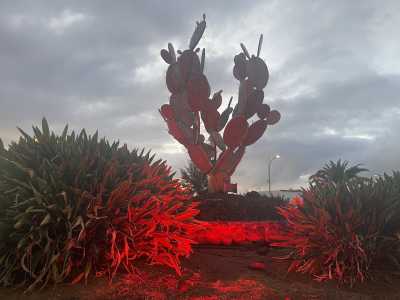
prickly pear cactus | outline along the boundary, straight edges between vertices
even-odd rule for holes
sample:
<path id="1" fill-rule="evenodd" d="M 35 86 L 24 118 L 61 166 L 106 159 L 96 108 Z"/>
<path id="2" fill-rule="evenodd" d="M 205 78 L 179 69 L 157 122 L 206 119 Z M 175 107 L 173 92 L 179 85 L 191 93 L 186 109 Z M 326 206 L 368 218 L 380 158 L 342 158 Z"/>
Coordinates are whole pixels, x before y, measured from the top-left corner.
<path id="1" fill-rule="evenodd" d="M 254 143 L 261 138 L 268 126 L 276 124 L 280 119 L 280 113 L 275 110 L 271 110 L 268 104 L 263 103 L 264 95 L 263 90 L 267 84 L 269 76 L 267 65 L 259 56 L 263 39 L 261 34 L 258 47 L 257 55 L 250 55 L 245 46 L 240 44 L 242 52 L 234 57 L 233 75 L 239 82 L 238 103 L 232 108 L 232 97 L 227 106 L 221 113 L 219 109 L 222 103 L 222 91 L 217 91 L 211 96 L 211 89 L 207 78 L 204 74 L 205 56 L 205 49 L 202 50 L 199 58 L 200 49 L 196 48 L 206 28 L 205 14 L 203 20 L 197 23 L 195 30 L 190 40 L 189 49 L 175 53 L 174 47 L 169 42 L 168 49 L 161 49 L 161 56 L 169 66 L 166 73 L 166 85 L 171 94 L 168 104 L 163 104 L 159 111 L 167 124 L 169 132 L 173 137 L 187 148 L 190 158 L 201 171 L 208 175 L 208 186 L 209 192 L 237 192 L 236 184 L 231 184 L 230 179 L 245 152 L 246 147 Z M 207 131 L 208 139 L 203 135 Z M 250 126 L 249 119 L 254 120 Z"/>

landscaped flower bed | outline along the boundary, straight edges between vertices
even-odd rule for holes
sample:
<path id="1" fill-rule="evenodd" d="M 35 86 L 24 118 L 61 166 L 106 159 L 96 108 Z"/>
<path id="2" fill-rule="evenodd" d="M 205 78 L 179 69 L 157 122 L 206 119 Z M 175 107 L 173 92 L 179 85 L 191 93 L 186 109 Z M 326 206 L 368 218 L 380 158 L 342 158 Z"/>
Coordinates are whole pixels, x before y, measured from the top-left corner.
<path id="1" fill-rule="evenodd" d="M 180 299 L 182 292 L 185 299 L 266 299 L 290 296 L 296 299 L 336 295 L 337 285 L 343 290 L 368 289 L 377 281 L 386 296 L 385 281 L 400 283 L 400 172 L 369 178 L 360 177 L 358 173 L 366 170 L 358 166 L 348 167 L 348 162 L 331 162 L 312 176 L 300 196 L 291 199 L 263 196 L 255 192 L 239 195 L 226 192 L 236 192 L 236 184 L 231 183 L 231 179 L 247 148 L 261 138 L 266 130 L 280 120 L 280 113 L 264 103 L 264 90 L 269 78 L 268 65 L 259 57 L 264 36 L 259 39 L 257 52 L 252 56 L 241 43 L 242 52 L 234 57 L 233 75 L 240 82 L 236 106 L 231 106 L 233 97 L 224 111 L 219 111 L 223 101 L 221 91 L 212 94 L 205 73 L 205 49 L 200 54 L 197 45 L 205 29 L 206 23 L 204 18 L 198 22 L 187 51 L 175 51 L 171 43 L 160 54 L 167 63 L 166 85 L 171 94 L 168 102 L 158 110 L 167 124 L 169 133 L 186 148 L 193 164 L 183 178 L 176 178 L 164 159 L 155 160 L 155 155 L 109 142 L 95 134 L 69 132 L 67 125 L 60 136 L 52 131 L 44 118 L 41 128 L 34 126 L 32 136 L 21 130 L 21 138 L 7 147 L 0 141 L 0 284 L 2 288 L 20 286 L 26 291 L 36 291 L 52 284 L 62 286 L 66 283 L 98 284 L 101 292 L 88 295 L 82 299 Z M 299 284 L 306 293 L 299 294 L 291 286 Z M 103 283 L 114 280 L 118 282 L 111 290 Z M 306 290 L 316 286 L 320 289 L 314 294 Z M 9 298 L 5 293 L 0 290 L 0 298 Z"/>
<path id="2" fill-rule="evenodd" d="M 132 276 L 138 272 L 150 281 L 163 269 L 177 288 L 163 288 L 157 295 L 184 293 L 191 299 L 190 292 L 201 293 L 212 289 L 213 297 L 227 291 L 231 294 L 248 294 L 253 286 L 257 286 L 257 299 L 274 295 L 298 295 L 293 291 L 281 287 L 273 289 L 263 279 L 284 276 L 288 270 L 314 275 L 300 277 L 308 282 L 314 277 L 324 281 L 330 279 L 355 286 L 361 282 L 395 273 L 399 251 L 397 214 L 400 192 L 400 173 L 369 180 L 356 177 L 351 180 L 332 182 L 322 173 L 315 177 L 303 196 L 290 200 L 261 196 L 254 192 L 243 195 L 224 194 L 204 195 L 193 200 L 189 190 L 171 177 L 168 168 L 160 161 L 154 162 L 152 156 L 129 151 L 124 147 L 113 146 L 82 133 L 77 137 L 66 133 L 60 137 L 51 134 L 44 119 L 42 129 L 35 128 L 35 138 L 27 135 L 8 149 L 1 148 L 2 163 L 0 186 L 5 193 L 1 194 L 2 258 L 3 285 L 11 285 L 15 282 L 30 283 L 32 288 L 45 285 L 50 282 L 59 283 L 82 279 L 93 280 L 90 274 L 116 276 Z M 54 252 L 61 248 L 68 262 L 63 277 L 57 277 L 55 272 L 62 264 L 61 260 L 46 259 L 41 249 Z M 209 257 L 226 255 L 227 248 L 244 258 L 229 267 Z M 28 238 L 36 233 L 47 232 L 49 237 L 36 241 Z M 71 239 L 63 233 L 62 222 L 73 227 Z M 84 195 L 88 206 L 72 201 L 84 197 L 79 185 L 89 190 Z M 281 278 L 281 284 L 297 282 L 297 277 L 292 273 L 290 279 Z M 44 258 L 40 264 L 30 266 L 31 257 Z M 131 285 L 127 294 L 140 292 L 139 285 Z M 191 253 L 191 243 L 208 247 L 195 247 L 193 256 L 181 259 Z M 216 267 L 226 270 L 214 278 L 212 270 Z M 75 215 L 68 213 L 68 207 L 78 204 Z M 96 178 L 79 175 L 95 173 L 103 179 L 99 182 Z M 41 274 L 44 278 L 29 278 L 28 273 Z M 229 273 L 240 274 L 236 280 L 230 280 Z M 66 197 L 61 197 L 58 187 L 67 191 Z M 240 288 L 243 282 L 252 283 L 246 288 Z M 150 287 L 143 295 L 153 295 Z M 205 264 L 199 273 L 197 264 Z M 19 196 L 16 203 L 13 196 L 16 192 Z M 77 222 L 81 214 L 84 224 Z M 282 262 L 275 259 L 287 255 Z M 146 261 L 159 267 L 145 265 Z M 200 208 L 199 221 L 195 219 L 198 212 Z M 325 265 L 326 256 L 331 260 Z M 10 269 L 13 276 L 6 276 Z M 322 292 L 329 287 L 321 286 Z M 110 156 L 110 160 L 99 159 Z M 57 159 L 50 160 L 56 153 Z"/>
<path id="3" fill-rule="evenodd" d="M 203 228 L 196 232 L 194 239 L 198 244 L 225 245 L 244 245 L 254 243 L 267 243 L 271 242 L 271 237 L 279 234 L 282 227 L 281 223 L 274 221 L 244 222 L 226 222 L 217 221 L 213 222 L 203 222 Z"/>

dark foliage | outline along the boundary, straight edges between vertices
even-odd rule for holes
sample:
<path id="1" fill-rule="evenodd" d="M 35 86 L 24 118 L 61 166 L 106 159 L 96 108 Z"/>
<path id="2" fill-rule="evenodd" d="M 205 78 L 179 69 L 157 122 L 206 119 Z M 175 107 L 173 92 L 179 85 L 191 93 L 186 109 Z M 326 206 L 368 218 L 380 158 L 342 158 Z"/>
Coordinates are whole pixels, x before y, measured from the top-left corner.
<path id="1" fill-rule="evenodd" d="M 0 153 L 0 281 L 1 285 L 29 284 L 29 289 L 67 280 L 75 282 L 85 279 L 91 274 L 107 274 L 111 277 L 120 269 L 132 272 L 134 261 L 142 256 L 151 263 L 167 265 L 180 272 L 179 257 L 188 255 L 191 250 L 190 236 L 197 225 L 192 219 L 198 212 L 191 200 L 191 195 L 178 181 L 173 179 L 169 167 L 161 160 L 157 160 L 148 152 L 129 151 L 126 145 L 121 147 L 118 142 L 110 143 L 104 139 L 99 139 L 97 132 L 89 137 L 83 129 L 80 134 L 68 133 L 68 126 L 59 137 L 50 130 L 44 118 L 41 129 L 33 126 L 34 136 L 30 136 L 20 129 L 22 137 Z"/>
<path id="2" fill-rule="evenodd" d="M 368 169 L 362 168 L 360 164 L 349 167 L 349 161 L 343 161 L 343 163 L 340 159 L 336 162 L 330 161 L 320 170 L 310 177 L 310 183 L 322 185 L 327 184 L 332 184 L 346 188 L 347 184 L 355 181 L 359 181 L 365 179 L 358 175 L 363 172 L 368 171 Z"/>
<path id="3" fill-rule="evenodd" d="M 279 197 L 270 197 L 262 195 L 256 192 L 251 192 L 244 195 L 230 194 L 224 193 L 203 195 L 199 197 L 200 207 L 200 212 L 197 219 L 208 221 L 256 221 L 279 220 L 283 218 L 277 212 L 276 208 L 287 203 L 286 199 Z"/>
<path id="4" fill-rule="evenodd" d="M 187 166 L 184 168 L 180 170 L 184 185 L 191 189 L 198 195 L 199 195 L 203 194 L 207 192 L 207 186 L 208 184 L 207 175 L 201 172 L 195 165 L 192 161 L 189 161 Z"/>
<path id="5" fill-rule="evenodd" d="M 337 176 L 319 176 L 325 180 L 312 180 L 310 185 L 303 193 L 303 201 L 295 201 L 278 209 L 287 222 L 286 231 L 275 237 L 276 242 L 272 245 L 290 248 L 289 256 L 283 258 L 292 260 L 289 271 L 293 271 L 310 274 L 320 281 L 333 279 L 343 284 L 353 285 L 357 282 L 363 282 L 374 278 L 374 274 L 377 269 L 384 269 L 387 274 L 398 274 L 400 267 L 400 172 L 395 172 L 391 175 L 386 174 L 378 179 L 370 178 L 357 179 L 358 170 L 352 169 L 352 176 L 347 175 L 339 180 Z M 326 168 L 317 174 L 329 174 Z"/>

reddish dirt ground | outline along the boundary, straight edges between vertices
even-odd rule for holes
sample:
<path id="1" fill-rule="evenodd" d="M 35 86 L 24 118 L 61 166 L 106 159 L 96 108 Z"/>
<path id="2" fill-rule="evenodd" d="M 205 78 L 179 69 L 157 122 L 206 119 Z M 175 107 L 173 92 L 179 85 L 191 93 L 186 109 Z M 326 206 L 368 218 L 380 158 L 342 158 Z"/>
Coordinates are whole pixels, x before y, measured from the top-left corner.
<path id="1" fill-rule="evenodd" d="M 229 299 L 328 299 L 400 299 L 400 280 L 390 282 L 386 282 L 382 276 L 380 282 L 371 283 L 349 288 L 339 288 L 333 283 L 318 283 L 313 281 L 307 276 L 295 274 L 286 275 L 286 263 L 274 261 L 273 257 L 283 254 L 276 249 L 272 250 L 261 246 L 233 247 L 209 246 L 199 246 L 191 257 L 184 261 L 184 271 L 181 279 L 168 269 L 162 267 L 139 265 L 140 272 L 136 275 L 121 275 L 113 280 L 111 284 L 104 278 L 92 278 L 86 287 L 82 284 L 72 285 L 61 285 L 41 291 L 26 295 L 22 294 L 22 290 L 0 289 L 0 299 L 8 299 L 12 300 L 21 299 L 35 300 L 44 299 L 71 300 L 91 300 L 110 299 L 114 300 L 131 299 L 151 299 L 158 300 L 177 299 L 206 300 Z M 249 265 L 255 262 L 265 263 L 265 270 L 250 269 Z"/>

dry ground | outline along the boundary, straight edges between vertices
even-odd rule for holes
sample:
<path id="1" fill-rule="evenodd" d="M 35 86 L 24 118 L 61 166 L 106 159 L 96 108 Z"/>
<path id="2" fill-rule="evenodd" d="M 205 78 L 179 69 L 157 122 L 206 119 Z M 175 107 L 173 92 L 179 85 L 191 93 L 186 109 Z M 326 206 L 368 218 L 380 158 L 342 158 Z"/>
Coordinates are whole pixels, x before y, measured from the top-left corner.
<path id="1" fill-rule="evenodd" d="M 379 282 L 361 285 L 353 288 L 338 288 L 335 283 L 322 283 L 313 282 L 309 277 L 295 274 L 286 275 L 286 265 L 275 261 L 273 257 L 281 254 L 276 250 L 268 251 L 268 248 L 252 247 L 203 247 L 196 248 L 194 254 L 188 259 L 184 261 L 185 270 L 182 277 L 178 277 L 168 269 L 161 267 L 140 265 L 140 273 L 133 275 L 121 275 L 113 280 L 111 284 L 104 278 L 92 278 L 86 287 L 82 284 L 72 285 L 60 285 L 26 295 L 20 290 L 0 289 L 0 299 L 14 300 L 19 299 L 37 300 L 42 299 L 73 300 L 88 300 L 111 299 L 115 300 L 128 299 L 187 299 L 200 300 L 235 299 L 283 299 L 287 297 L 294 299 L 400 299 L 400 279 L 390 282 L 385 280 L 382 275 Z M 256 261 L 265 263 L 267 270 L 258 270 L 250 269 L 249 265 Z"/>

